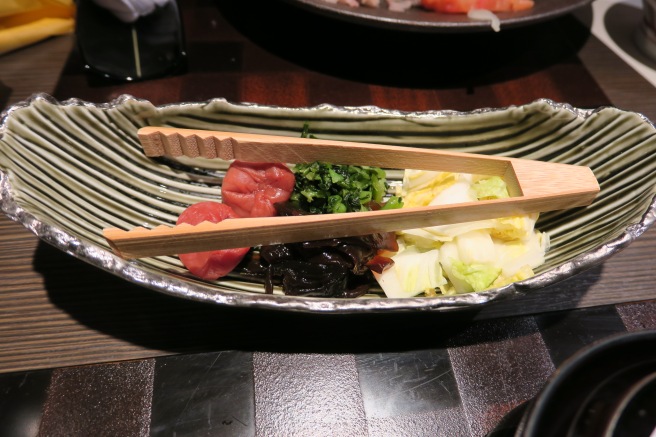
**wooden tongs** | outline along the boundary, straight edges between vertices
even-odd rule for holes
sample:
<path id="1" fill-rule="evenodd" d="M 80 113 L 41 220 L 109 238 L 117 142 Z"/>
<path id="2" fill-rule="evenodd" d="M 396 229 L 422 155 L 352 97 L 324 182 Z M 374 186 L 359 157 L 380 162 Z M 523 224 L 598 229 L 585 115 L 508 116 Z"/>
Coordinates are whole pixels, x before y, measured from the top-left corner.
<path id="1" fill-rule="evenodd" d="M 600 190 L 597 180 L 589 167 L 521 159 L 395 146 L 290 137 L 155 127 L 146 127 L 139 130 L 138 135 L 146 156 L 198 157 L 257 162 L 301 163 L 321 161 L 330 163 L 375 166 L 387 169 L 414 169 L 501 176 L 509 187 L 510 198 L 434 206 L 363 212 L 318 215 L 229 219 L 216 224 L 207 222 L 196 225 L 159 226 L 153 229 L 137 228 L 128 231 L 114 228 L 104 229 L 104 236 L 114 251 L 124 258 L 134 258 L 313 240 L 386 232 L 572 208 L 591 204 Z"/>

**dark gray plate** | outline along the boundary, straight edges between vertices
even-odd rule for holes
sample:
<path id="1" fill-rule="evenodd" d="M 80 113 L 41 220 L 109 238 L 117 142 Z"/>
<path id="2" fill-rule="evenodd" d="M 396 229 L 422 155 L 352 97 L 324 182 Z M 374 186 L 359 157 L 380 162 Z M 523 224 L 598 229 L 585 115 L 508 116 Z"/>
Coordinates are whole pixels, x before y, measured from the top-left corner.
<path id="1" fill-rule="evenodd" d="M 393 12 L 388 10 L 386 0 L 381 0 L 382 6 L 378 8 L 362 7 L 355 8 L 343 5 L 330 4 L 322 0 L 286 0 L 286 1 L 331 17 L 365 25 L 402 30 L 450 33 L 492 31 L 489 22 L 470 20 L 466 15 L 437 13 L 416 8 L 403 12 Z M 588 4 L 592 0 L 535 0 L 535 5 L 531 10 L 518 12 L 497 14 L 501 22 L 501 29 L 528 25 L 555 18 L 573 11 Z"/>

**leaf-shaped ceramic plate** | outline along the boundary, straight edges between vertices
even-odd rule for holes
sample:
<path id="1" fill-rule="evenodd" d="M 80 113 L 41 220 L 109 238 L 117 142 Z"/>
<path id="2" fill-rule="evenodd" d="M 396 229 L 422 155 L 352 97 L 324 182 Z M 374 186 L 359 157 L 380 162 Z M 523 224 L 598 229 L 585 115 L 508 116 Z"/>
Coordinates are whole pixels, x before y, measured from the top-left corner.
<path id="1" fill-rule="evenodd" d="M 466 113 L 443 111 L 409 113 L 370 107 L 338 107 L 325 105 L 309 108 L 289 108 L 230 103 L 220 98 L 205 102 L 156 106 L 128 95 L 106 104 L 93 104 L 77 100 L 58 102 L 46 95 L 35 95 L 28 101 L 14 106 L 3 113 L 0 123 L 0 201 L 3 212 L 55 247 L 127 280 L 170 295 L 217 304 L 310 312 L 391 312 L 405 310 L 443 310 L 480 305 L 522 292 L 539 292 L 545 286 L 566 279 L 612 256 L 642 234 L 656 219 L 656 131 L 652 123 L 639 114 L 608 107 L 586 111 L 543 99 L 522 106 L 494 109 L 488 108 Z M 162 162 L 144 157 L 135 132 L 141 127 L 148 125 L 299 136 L 306 122 L 314 135 L 320 138 L 415 146 L 509 156 L 590 166 L 601 184 L 601 194 L 589 207 L 542 214 L 536 227 L 550 234 L 552 245 L 546 261 L 533 278 L 484 292 L 434 298 L 388 299 L 375 292 L 357 299 L 310 298 L 265 293 L 261 284 L 235 276 L 207 283 L 189 276 L 176 257 L 160 257 L 126 261 L 113 254 L 101 235 L 104 227 L 130 228 L 174 223 L 179 213 L 189 204 L 206 199 L 220 200 L 220 181 L 226 162 L 204 161 L 202 170 L 183 163 Z"/>

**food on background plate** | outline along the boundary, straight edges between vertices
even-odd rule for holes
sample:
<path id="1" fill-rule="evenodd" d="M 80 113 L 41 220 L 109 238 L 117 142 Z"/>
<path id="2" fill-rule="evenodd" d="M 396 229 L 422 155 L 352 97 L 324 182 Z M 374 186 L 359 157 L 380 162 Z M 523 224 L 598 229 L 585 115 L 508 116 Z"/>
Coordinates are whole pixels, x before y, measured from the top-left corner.
<path id="1" fill-rule="evenodd" d="M 387 0 L 387 6 L 389 10 L 402 12 L 414 7 L 419 7 L 424 9 L 442 13 L 466 14 L 474 10 L 484 10 L 492 12 L 511 12 L 531 9 L 534 5 L 534 0 Z M 342 4 L 353 7 L 357 7 L 362 6 L 376 8 L 381 7 L 381 0 L 322 0 L 327 3 L 336 4 Z"/>
<path id="2" fill-rule="evenodd" d="M 381 0 L 323 0 L 324 2 L 332 4 L 341 4 L 353 7 L 365 6 L 366 7 L 377 8 L 381 6 Z M 404 11 L 409 9 L 414 6 L 418 6 L 422 0 L 387 0 L 388 8 L 393 11 Z"/>
<path id="3" fill-rule="evenodd" d="M 533 0 L 421 0 L 420 5 L 424 8 L 444 13 L 467 13 L 473 10 L 485 10 L 493 12 L 512 12 L 530 9 L 534 6 Z"/>
<path id="4" fill-rule="evenodd" d="M 482 21 L 489 22 L 492 29 L 496 32 L 500 32 L 501 22 L 496 13 L 505 12 L 512 12 L 528 10 L 533 8 L 534 4 L 533 0 L 387 0 L 387 9 L 394 12 L 402 12 L 407 11 L 412 8 L 418 8 L 439 13 L 448 14 L 466 14 L 469 19 L 476 21 Z M 328 3 L 335 4 L 343 4 L 352 7 L 356 7 L 363 6 L 373 8 L 377 8 L 381 7 L 381 0 L 322 0 Z"/>

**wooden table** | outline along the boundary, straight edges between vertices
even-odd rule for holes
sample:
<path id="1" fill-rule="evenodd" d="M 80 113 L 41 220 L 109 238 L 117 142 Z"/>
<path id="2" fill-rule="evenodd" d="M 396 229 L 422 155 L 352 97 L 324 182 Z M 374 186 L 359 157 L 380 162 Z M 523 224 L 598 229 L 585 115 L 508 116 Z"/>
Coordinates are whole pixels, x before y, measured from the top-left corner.
<path id="1" fill-rule="evenodd" d="M 112 277 L 37 240 L 30 232 L 3 216 L 0 220 L 0 435 L 9 435 L 418 435 L 481 436 L 503 426 L 502 419 L 534 396 L 561 362 L 589 343 L 616 333 L 656 328 L 656 271 L 655 267 L 656 229 L 651 229 L 610 261 L 544 291 L 455 314 L 415 314 L 340 316 L 292 314 L 219 307 L 165 296 Z M 72 36 L 54 38 L 0 57 L 1 104 L 7 106 L 44 91 L 61 100 L 73 98 L 105 103 L 125 93 L 159 104 L 223 97 L 231 101 L 300 107 L 329 103 L 350 106 L 370 105 L 408 111 L 502 107 L 547 98 L 585 108 L 611 105 L 638 112 L 656 121 L 656 89 L 589 31 L 592 8 L 530 26 L 482 36 L 399 32 L 332 20 L 281 1 L 264 2 L 254 15 L 242 1 L 181 1 L 189 66 L 183 74 L 142 82 L 109 84 L 86 74 Z M 637 18 L 640 10 L 627 10 Z"/>

